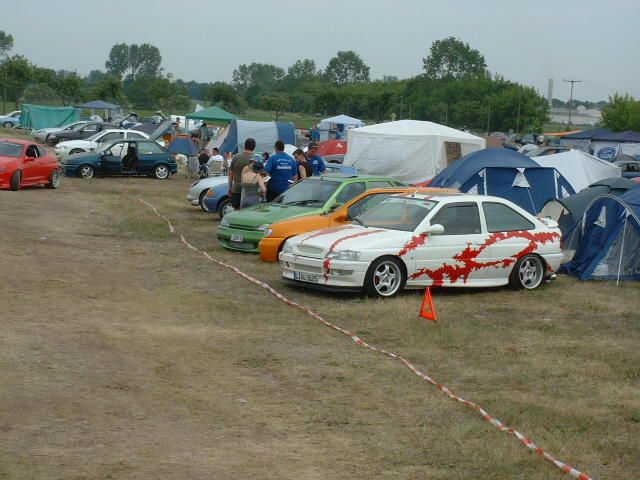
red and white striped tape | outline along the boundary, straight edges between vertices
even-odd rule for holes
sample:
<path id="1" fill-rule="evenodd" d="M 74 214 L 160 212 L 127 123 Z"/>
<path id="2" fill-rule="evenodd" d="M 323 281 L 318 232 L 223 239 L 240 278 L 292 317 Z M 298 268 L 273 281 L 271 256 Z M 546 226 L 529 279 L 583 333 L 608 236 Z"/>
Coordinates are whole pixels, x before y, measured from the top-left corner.
<path id="1" fill-rule="evenodd" d="M 238 275 L 266 290 L 284 303 L 300 310 L 329 327 L 347 336 L 359 345 L 365 348 L 384 355 L 398 361 L 416 375 L 434 386 L 448 397 L 476 411 L 486 420 L 502 432 L 514 435 L 520 443 L 546 460 L 550 461 L 564 472 L 580 480 L 593 480 L 590 476 L 564 463 L 537 445 L 523 434 L 511 427 L 507 426 L 495 417 L 491 415 L 480 406 L 457 395 L 450 389 L 419 370 L 410 362 L 402 356 L 378 347 L 371 345 L 352 332 L 326 320 L 321 316 L 310 309 L 289 299 L 267 284 L 243 272 L 236 267 L 212 257 L 209 253 L 200 250 L 188 242 L 183 235 L 178 233 L 168 218 L 159 212 L 156 207 L 140 198 L 137 200 L 152 209 L 157 216 L 161 218 L 168 224 L 170 232 L 176 234 L 183 245 L 197 253 L 202 253 L 207 259 L 213 263 L 231 270 Z"/>

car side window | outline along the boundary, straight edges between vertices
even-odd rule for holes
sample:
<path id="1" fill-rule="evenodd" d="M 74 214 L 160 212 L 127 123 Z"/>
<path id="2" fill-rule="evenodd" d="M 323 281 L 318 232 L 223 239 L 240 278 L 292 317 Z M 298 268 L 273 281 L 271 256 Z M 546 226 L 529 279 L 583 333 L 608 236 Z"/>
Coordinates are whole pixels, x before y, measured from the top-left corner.
<path id="1" fill-rule="evenodd" d="M 143 139 L 146 138 L 142 135 L 138 133 L 134 132 L 128 132 L 128 138 L 139 139 Z"/>
<path id="2" fill-rule="evenodd" d="M 93 133 L 97 132 L 97 125 L 90 125 L 84 128 L 83 127 L 83 132 L 88 133 L 88 132 Z"/>
<path id="3" fill-rule="evenodd" d="M 155 144 L 152 142 L 141 142 L 139 143 L 138 144 L 138 153 L 143 155 L 146 154 L 155 154 L 162 153 L 162 149 L 159 145 Z"/>
<path id="4" fill-rule="evenodd" d="M 367 190 L 364 182 L 354 182 L 348 184 L 343 187 L 336 197 L 336 201 L 341 204 L 344 203 Z"/>
<path id="5" fill-rule="evenodd" d="M 369 188 L 388 188 L 392 186 L 392 183 L 388 181 L 372 181 L 370 182 L 369 183 Z"/>
<path id="6" fill-rule="evenodd" d="M 47 155 L 46 151 L 42 147 L 38 146 L 36 146 L 37 154 L 38 152 L 38 157 L 43 157 Z"/>
<path id="7" fill-rule="evenodd" d="M 30 145 L 27 147 L 26 154 L 27 157 L 36 158 L 39 156 L 35 145 Z"/>
<path id="8" fill-rule="evenodd" d="M 531 230 L 535 228 L 534 224 L 519 213 L 508 206 L 500 203 L 487 202 L 483 202 L 483 206 L 488 232 L 516 231 Z"/>
<path id="9" fill-rule="evenodd" d="M 461 203 L 451 204 L 443 206 L 431 220 L 431 225 L 439 224 L 444 227 L 444 235 L 459 235 L 478 234 L 482 233 L 479 211 L 477 203 L 473 202 Z"/>
<path id="10" fill-rule="evenodd" d="M 385 199 L 392 195 L 394 193 L 380 193 L 376 194 L 372 194 L 365 197 L 352 204 L 348 209 L 348 216 L 352 219 L 358 216 L 362 213 L 368 210 L 377 205 Z"/>
<path id="11" fill-rule="evenodd" d="M 123 134 L 119 132 L 110 132 L 101 137 L 100 140 L 101 142 L 105 142 L 118 139 L 123 137 Z"/>

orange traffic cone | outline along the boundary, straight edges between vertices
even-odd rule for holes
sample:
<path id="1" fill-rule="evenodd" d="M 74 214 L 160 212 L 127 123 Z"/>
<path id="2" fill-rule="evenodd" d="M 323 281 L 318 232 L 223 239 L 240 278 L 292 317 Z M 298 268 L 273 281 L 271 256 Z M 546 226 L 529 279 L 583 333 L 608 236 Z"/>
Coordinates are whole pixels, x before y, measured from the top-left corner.
<path id="1" fill-rule="evenodd" d="M 425 293 L 422 305 L 419 313 L 420 317 L 433 321 L 436 321 L 437 319 L 436 311 L 434 306 L 429 287 L 427 287 Z"/>

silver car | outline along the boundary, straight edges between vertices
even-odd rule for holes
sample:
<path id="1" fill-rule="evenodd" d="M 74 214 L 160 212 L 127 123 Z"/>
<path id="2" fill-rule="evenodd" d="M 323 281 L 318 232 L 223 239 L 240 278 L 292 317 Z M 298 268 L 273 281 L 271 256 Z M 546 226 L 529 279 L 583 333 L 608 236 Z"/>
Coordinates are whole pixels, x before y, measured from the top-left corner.
<path id="1" fill-rule="evenodd" d="M 54 133 L 71 130 L 77 126 L 86 124 L 91 121 L 85 120 L 77 121 L 63 126 L 57 127 L 45 128 L 34 131 L 32 135 L 36 141 L 43 143 L 47 142 L 49 134 Z"/>

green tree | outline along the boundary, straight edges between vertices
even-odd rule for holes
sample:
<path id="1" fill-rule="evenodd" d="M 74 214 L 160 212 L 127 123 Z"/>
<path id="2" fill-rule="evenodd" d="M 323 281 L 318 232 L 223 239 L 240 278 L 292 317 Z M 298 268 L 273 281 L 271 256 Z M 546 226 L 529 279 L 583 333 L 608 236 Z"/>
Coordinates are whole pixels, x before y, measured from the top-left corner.
<path id="1" fill-rule="evenodd" d="M 481 77 L 487 75 L 487 66 L 484 56 L 477 50 L 470 47 L 468 43 L 465 43 L 454 37 L 449 37 L 445 39 L 436 41 L 431 45 L 429 56 L 423 59 L 423 67 L 426 73 L 427 77 L 434 79 L 443 79 L 447 80 L 458 79 L 465 77 Z"/>
<path id="2" fill-rule="evenodd" d="M 147 43 L 139 45 L 135 44 L 128 45 L 123 43 L 113 45 L 110 51 L 109 56 L 105 63 L 106 68 L 108 73 L 122 79 L 128 71 L 128 77 L 132 79 L 139 75 L 146 76 L 156 76 L 160 74 L 161 70 L 162 57 L 158 48 Z"/>
<path id="3" fill-rule="evenodd" d="M 124 75 L 129 67 L 129 46 L 123 42 L 119 44 L 114 44 L 110 51 L 108 58 L 105 63 L 105 67 L 108 73 L 122 79 Z"/>
<path id="4" fill-rule="evenodd" d="M 218 105 L 222 108 L 232 112 L 240 112 L 242 105 L 242 99 L 231 85 L 223 82 L 216 82 L 209 87 L 206 96 L 206 100 Z"/>
<path id="5" fill-rule="evenodd" d="M 49 86 L 59 97 L 63 105 L 67 105 L 73 102 L 82 100 L 84 89 L 84 80 L 76 72 L 72 72 L 61 70 L 54 75 Z"/>
<path id="6" fill-rule="evenodd" d="M 14 42 L 12 35 L 6 33 L 0 30 L 0 56 L 4 57 L 4 61 L 8 60 L 8 52 L 13 48 Z M 3 82 L 3 113 L 7 114 L 6 107 L 8 83 L 8 79 L 5 75 Z M 8 69 L 3 72 L 7 75 L 8 73 Z"/>
<path id="7" fill-rule="evenodd" d="M 628 94 L 622 95 L 616 93 L 614 96 L 609 98 L 609 104 L 602 109 L 602 122 L 603 126 L 613 131 L 620 131 L 631 130 L 640 131 L 640 102 Z"/>
<path id="8" fill-rule="evenodd" d="M 303 60 L 298 60 L 292 65 L 288 68 L 286 78 L 289 80 L 298 81 L 296 82 L 310 80 L 316 77 L 318 74 L 316 67 L 315 61 L 311 59 L 301 59 Z"/>
<path id="9" fill-rule="evenodd" d="M 287 97 L 280 95 L 266 95 L 261 97 L 260 105 L 264 110 L 273 111 L 274 115 L 274 120 L 277 121 L 284 111 L 288 108 L 289 104 L 289 100 Z"/>
<path id="10" fill-rule="evenodd" d="M 247 90 L 252 87 L 263 88 L 267 87 L 275 82 L 283 79 L 285 75 L 285 71 L 281 68 L 271 64 L 254 63 L 248 65 L 244 64 L 239 65 L 232 73 L 232 84 L 242 95 L 246 94 Z"/>
<path id="11" fill-rule="evenodd" d="M 353 51 L 339 51 L 329 62 L 325 72 L 326 79 L 335 85 L 343 85 L 353 83 L 364 83 L 369 82 L 369 73 L 370 69 L 358 55 Z"/>
<path id="12" fill-rule="evenodd" d="M 34 73 L 33 65 L 23 56 L 19 55 L 15 55 L 6 59 L 0 67 L 0 81 L 3 89 L 6 93 L 6 99 L 14 102 L 16 110 L 18 108 L 19 100 L 28 84 L 32 81 Z"/>
<path id="13" fill-rule="evenodd" d="M 88 88 L 92 98 L 96 98 L 120 104 L 124 102 L 123 86 L 121 81 L 117 76 L 110 74 L 105 74 L 96 81 L 92 82 Z"/>

